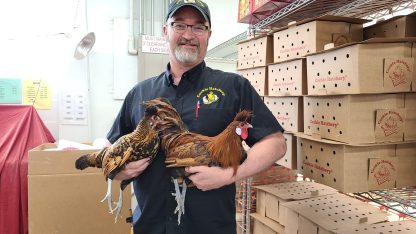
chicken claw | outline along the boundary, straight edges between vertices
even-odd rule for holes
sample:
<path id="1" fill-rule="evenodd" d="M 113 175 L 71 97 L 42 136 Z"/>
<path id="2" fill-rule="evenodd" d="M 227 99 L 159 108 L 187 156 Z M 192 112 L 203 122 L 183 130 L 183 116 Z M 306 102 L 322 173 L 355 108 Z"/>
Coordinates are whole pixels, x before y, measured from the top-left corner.
<path id="1" fill-rule="evenodd" d="M 109 179 L 107 181 L 108 186 L 107 184 L 107 192 L 105 196 L 101 201 L 101 202 L 105 202 L 103 201 L 107 200 L 109 208 L 109 213 L 113 213 L 112 204 L 112 194 L 111 187 L 112 181 L 113 180 Z"/>
<path id="2" fill-rule="evenodd" d="M 123 192 L 120 188 L 119 197 L 119 199 L 117 203 L 115 208 L 111 210 L 111 212 L 112 214 L 115 210 L 115 223 L 116 223 L 118 218 L 120 215 L 122 207 L 122 202 L 123 198 L 122 193 Z"/>
<path id="3" fill-rule="evenodd" d="M 180 225 L 181 215 L 185 213 L 184 202 L 185 202 L 186 188 L 186 184 L 184 181 L 182 184 L 183 188 L 182 190 L 182 194 L 180 191 L 178 181 L 177 179 L 173 179 L 173 182 L 175 186 L 175 193 L 172 193 L 173 197 L 174 196 L 177 203 L 177 207 L 175 209 L 174 214 L 178 213 L 178 225 Z"/>

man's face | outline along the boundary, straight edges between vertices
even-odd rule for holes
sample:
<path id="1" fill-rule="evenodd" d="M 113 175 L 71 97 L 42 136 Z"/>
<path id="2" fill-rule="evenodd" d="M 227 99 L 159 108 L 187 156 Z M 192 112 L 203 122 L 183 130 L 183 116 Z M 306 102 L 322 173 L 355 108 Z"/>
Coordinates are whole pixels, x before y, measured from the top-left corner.
<path id="1" fill-rule="evenodd" d="M 167 25 L 163 27 L 163 32 L 169 43 L 170 53 L 170 57 L 177 62 L 186 66 L 191 66 L 196 65 L 203 61 L 207 51 L 209 36 L 210 38 L 211 33 L 210 29 L 204 32 L 200 35 L 195 34 L 191 29 L 191 27 L 187 27 L 185 31 L 181 32 L 175 31 L 171 24 L 172 22 L 179 23 L 183 23 L 189 25 L 204 25 L 208 26 L 208 24 L 203 17 L 195 8 L 191 7 L 182 7 L 168 20 Z"/>

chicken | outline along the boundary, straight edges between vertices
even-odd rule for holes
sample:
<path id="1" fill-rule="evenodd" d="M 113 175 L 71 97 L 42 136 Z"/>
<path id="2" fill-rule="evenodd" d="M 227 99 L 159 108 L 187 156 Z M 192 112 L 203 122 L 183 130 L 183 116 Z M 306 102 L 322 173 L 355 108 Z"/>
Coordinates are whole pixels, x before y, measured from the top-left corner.
<path id="1" fill-rule="evenodd" d="M 187 185 L 186 176 L 190 176 L 184 170 L 185 167 L 202 165 L 211 166 L 219 166 L 223 168 L 232 167 L 235 175 L 238 167 L 242 160 L 247 155 L 242 145 L 242 141 L 248 137 L 248 128 L 252 127 L 248 122 L 251 117 L 251 112 L 244 110 L 238 113 L 226 129 L 216 136 L 212 137 L 194 133 L 187 131 L 179 115 L 173 107 L 164 99 L 156 99 L 144 103 L 148 108 L 157 107 L 156 115 L 159 117 L 155 124 L 155 129 L 159 132 L 159 136 L 161 140 L 161 147 L 164 151 L 166 156 L 165 162 L 167 167 L 175 169 L 173 181 L 175 186 L 175 198 L 178 204 L 175 213 L 178 213 L 178 223 L 180 223 L 180 218 L 184 211 L 184 205 Z M 179 188 L 180 183 L 182 186 L 182 192 Z M 191 182 L 189 186 L 193 186 Z"/>
<path id="2" fill-rule="evenodd" d="M 110 146 L 96 152 L 81 156 L 76 160 L 75 165 L 76 168 L 82 170 L 88 167 L 92 167 L 103 168 L 104 175 L 107 182 L 107 192 L 104 198 L 101 202 L 107 200 L 110 212 L 111 213 L 115 212 L 116 217 L 115 218 L 116 222 L 121 211 L 122 205 L 122 193 L 125 188 L 133 179 L 125 180 L 121 181 L 120 188 L 119 199 L 115 208 L 112 208 L 112 204 L 111 187 L 112 181 L 117 173 L 124 169 L 125 165 L 130 162 L 145 158 L 153 159 L 159 150 L 159 141 L 158 132 L 153 128 L 157 117 L 155 107 L 146 108 L 144 116 L 139 123 L 134 131 L 121 137 Z"/>

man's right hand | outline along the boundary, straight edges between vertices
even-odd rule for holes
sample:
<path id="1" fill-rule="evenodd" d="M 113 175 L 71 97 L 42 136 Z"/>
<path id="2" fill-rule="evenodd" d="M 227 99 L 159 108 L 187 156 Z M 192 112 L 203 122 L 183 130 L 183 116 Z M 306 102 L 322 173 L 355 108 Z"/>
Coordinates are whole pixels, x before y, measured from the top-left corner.
<path id="1" fill-rule="evenodd" d="M 131 162 L 127 164 L 123 170 L 118 173 L 117 174 L 115 177 L 116 180 L 126 180 L 130 179 L 139 175 L 147 168 L 150 163 L 149 162 L 149 158 L 145 158 L 140 160 Z"/>

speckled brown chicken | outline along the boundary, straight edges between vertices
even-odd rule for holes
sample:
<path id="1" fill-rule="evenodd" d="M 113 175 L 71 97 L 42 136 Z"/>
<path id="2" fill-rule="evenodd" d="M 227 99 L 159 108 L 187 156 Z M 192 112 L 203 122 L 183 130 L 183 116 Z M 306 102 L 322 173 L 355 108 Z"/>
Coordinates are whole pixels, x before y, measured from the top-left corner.
<path id="1" fill-rule="evenodd" d="M 252 127 L 248 122 L 251 117 L 251 112 L 244 110 L 238 113 L 226 129 L 216 136 L 212 137 L 194 133 L 187 131 L 179 115 L 173 107 L 165 99 L 158 99 L 143 103 L 146 107 L 157 107 L 156 115 L 159 117 L 155 124 L 155 128 L 159 133 L 161 140 L 161 147 L 164 151 L 166 156 L 165 162 L 167 167 L 174 168 L 174 176 L 173 181 L 175 184 L 176 192 L 175 197 L 178 203 L 175 213 L 178 212 L 178 222 L 180 222 L 180 217 L 184 212 L 184 199 L 187 185 L 184 179 L 187 175 L 184 168 L 188 166 L 193 166 L 202 165 L 211 166 L 215 165 L 225 168 L 232 167 L 235 174 L 239 165 L 246 154 L 241 142 L 248 137 L 248 128 Z M 182 191 L 180 193 L 178 184 L 182 184 Z"/>
<path id="2" fill-rule="evenodd" d="M 82 156 L 76 160 L 75 164 L 76 168 L 82 170 L 88 167 L 92 167 L 103 168 L 104 176 L 108 183 L 107 193 L 102 201 L 107 200 L 109 207 L 111 213 L 116 211 L 116 221 L 121 211 L 122 203 L 122 192 L 125 188 L 134 178 L 121 181 L 119 199 L 115 209 L 112 208 L 111 188 L 111 183 L 117 173 L 124 169 L 125 165 L 130 162 L 139 160 L 145 158 L 153 159 L 159 150 L 159 140 L 158 133 L 154 128 L 156 108 L 146 108 L 145 115 L 139 123 L 134 131 L 121 137 L 110 146 L 96 152 Z"/>

